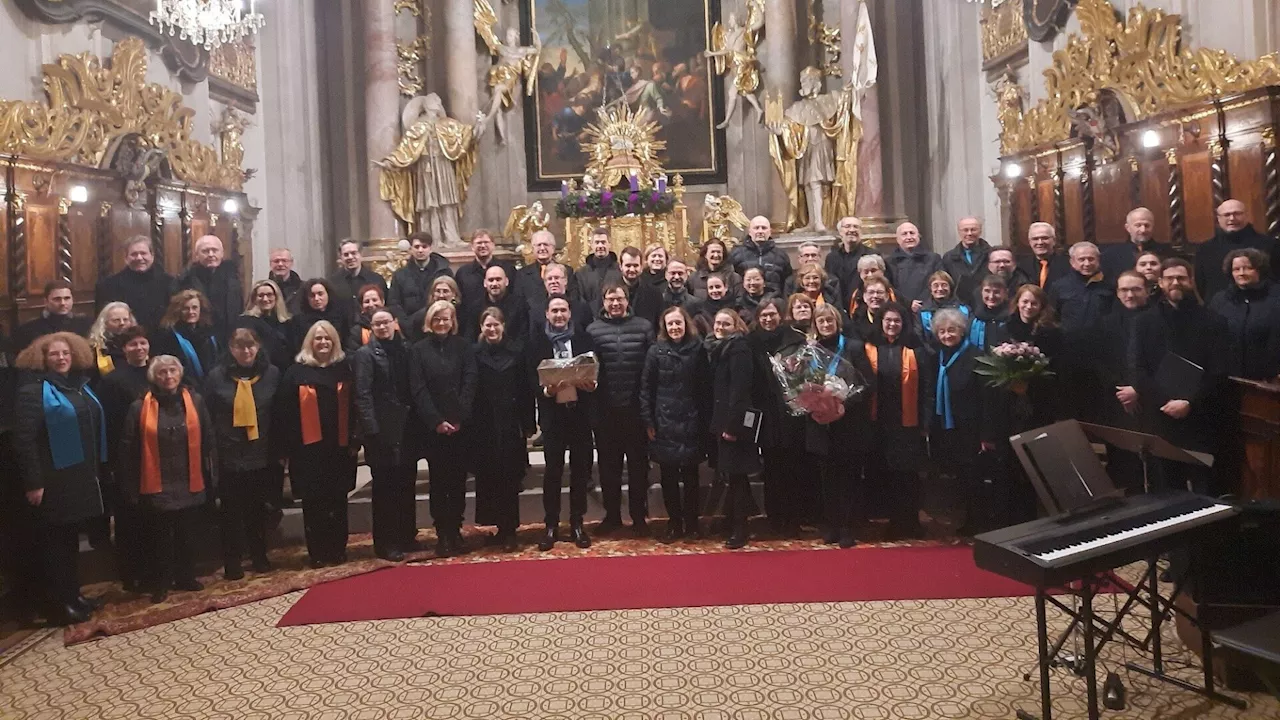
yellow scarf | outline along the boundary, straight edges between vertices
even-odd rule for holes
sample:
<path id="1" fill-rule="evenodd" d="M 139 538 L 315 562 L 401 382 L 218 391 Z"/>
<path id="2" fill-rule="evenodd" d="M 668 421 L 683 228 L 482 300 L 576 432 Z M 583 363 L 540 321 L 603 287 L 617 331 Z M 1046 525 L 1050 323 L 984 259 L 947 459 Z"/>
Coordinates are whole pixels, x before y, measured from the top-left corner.
<path id="1" fill-rule="evenodd" d="M 255 400 L 252 388 L 260 378 L 259 376 L 251 379 L 234 378 L 237 385 L 233 405 L 233 427 L 245 427 L 248 441 L 255 441 L 259 439 L 258 417 Z"/>
<path id="2" fill-rule="evenodd" d="M 100 376 L 106 376 L 115 370 L 114 362 L 110 354 L 104 352 L 102 347 L 95 347 L 97 359 L 97 366 Z"/>

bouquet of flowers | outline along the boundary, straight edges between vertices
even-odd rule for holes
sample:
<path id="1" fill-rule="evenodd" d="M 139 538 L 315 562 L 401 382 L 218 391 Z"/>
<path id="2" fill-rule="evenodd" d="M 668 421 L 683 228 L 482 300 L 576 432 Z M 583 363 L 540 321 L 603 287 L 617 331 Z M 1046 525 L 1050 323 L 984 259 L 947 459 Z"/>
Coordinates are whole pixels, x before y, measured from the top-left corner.
<path id="1" fill-rule="evenodd" d="M 1007 387 L 1017 393 L 1025 393 L 1029 382 L 1036 378 L 1053 376 L 1053 372 L 1049 370 L 1049 359 L 1038 347 L 1024 342 L 1002 344 L 991 349 L 989 353 L 978 358 L 979 367 L 974 372 L 988 378 L 988 384 L 993 387 Z"/>
<path id="2" fill-rule="evenodd" d="M 780 384 L 789 413 L 794 416 L 808 415 L 821 424 L 833 422 L 843 415 L 843 405 L 849 398 L 866 392 L 866 384 L 858 370 L 844 358 L 817 344 L 808 343 L 769 357 L 775 377 Z"/>

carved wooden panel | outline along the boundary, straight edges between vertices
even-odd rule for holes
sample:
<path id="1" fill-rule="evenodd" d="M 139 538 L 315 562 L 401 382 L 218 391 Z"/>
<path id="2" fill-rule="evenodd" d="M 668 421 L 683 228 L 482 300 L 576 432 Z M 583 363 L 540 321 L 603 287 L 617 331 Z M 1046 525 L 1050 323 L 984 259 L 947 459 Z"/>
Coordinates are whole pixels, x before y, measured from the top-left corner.
<path id="1" fill-rule="evenodd" d="M 1254 222 L 1255 228 L 1265 231 L 1266 208 L 1262 173 L 1257 170 L 1263 165 L 1263 154 L 1259 136 L 1254 136 L 1251 142 L 1233 142 L 1228 153 L 1228 165 L 1231 181 L 1232 197 L 1244 202 Z"/>
<path id="2" fill-rule="evenodd" d="M 1128 241 L 1124 226 L 1126 215 L 1135 206 L 1131 197 L 1130 188 L 1135 176 L 1126 160 L 1107 164 L 1094 170 L 1092 195 L 1095 206 L 1095 242 L 1102 244 Z"/>
<path id="3" fill-rule="evenodd" d="M 1037 184 L 1037 206 L 1038 212 L 1036 216 L 1036 222 L 1053 222 L 1055 213 L 1055 183 L 1051 176 L 1050 178 L 1039 180 Z M 1024 229 L 1023 236 L 1027 234 Z"/>
<path id="4" fill-rule="evenodd" d="M 49 204 L 46 198 L 41 200 L 29 199 L 23 214 L 28 234 L 26 272 L 28 295 L 31 299 L 42 298 L 45 284 L 57 279 L 56 262 L 56 239 L 58 216 L 57 204 Z"/>
<path id="5" fill-rule="evenodd" d="M 1216 225 L 1214 214 L 1215 207 L 1211 169 L 1211 157 L 1208 151 L 1181 155 L 1180 163 L 1183 177 L 1183 195 L 1187 216 L 1186 230 L 1188 242 L 1201 242 L 1213 236 Z"/>
<path id="6" fill-rule="evenodd" d="M 1083 200 L 1081 176 L 1076 168 L 1064 174 L 1063 183 L 1063 217 L 1066 221 L 1064 226 L 1058 228 L 1060 242 L 1064 244 L 1070 244 L 1084 240 L 1082 223 L 1083 211 Z"/>

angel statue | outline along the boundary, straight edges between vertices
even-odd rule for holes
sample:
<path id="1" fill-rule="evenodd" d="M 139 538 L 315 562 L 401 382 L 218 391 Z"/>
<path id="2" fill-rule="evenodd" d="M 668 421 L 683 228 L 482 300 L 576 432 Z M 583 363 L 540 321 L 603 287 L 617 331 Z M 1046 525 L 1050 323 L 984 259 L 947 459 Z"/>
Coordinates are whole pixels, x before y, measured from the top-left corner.
<path id="1" fill-rule="evenodd" d="M 535 232 L 546 229 L 550 226 L 551 217 L 549 213 L 545 212 L 541 200 L 536 200 L 530 205 L 518 205 L 513 207 L 510 212 L 503 231 L 503 236 L 509 240 L 518 239 L 527 244 Z"/>
<path id="2" fill-rule="evenodd" d="M 509 27 L 505 34 L 505 42 L 500 42 L 495 32 L 497 15 L 488 0 L 475 0 L 474 21 L 475 28 L 493 56 L 498 59 L 488 73 L 491 101 L 486 115 L 495 122 L 499 143 L 506 145 L 505 111 L 509 111 L 515 104 L 515 98 L 522 76 L 525 80 L 525 94 L 532 96 L 536 85 L 538 64 L 541 51 L 541 44 L 538 34 L 533 32 L 533 46 L 520 46 L 519 41 L 519 30 Z"/>
<path id="3" fill-rule="evenodd" d="M 448 118 L 439 95 L 431 93 L 411 99 L 402 112 L 403 135 L 395 152 L 375 163 L 381 168 L 380 193 L 382 199 L 390 202 L 396 215 L 412 227 L 444 239 L 446 245 L 461 244 L 458 225 L 462 205 L 466 200 L 470 180 L 476 164 L 476 148 L 485 128 L 485 116 L 481 114 L 473 126 Z"/>
<path id="4" fill-rule="evenodd" d="M 726 23 L 718 23 L 713 27 L 711 49 L 704 53 L 706 57 L 713 58 L 716 72 L 722 75 L 732 72 L 733 78 L 726 82 L 726 118 L 716 128 L 725 129 L 740 106 L 743 96 L 763 117 L 763 111 L 756 97 L 760 84 L 760 68 L 756 49 L 760 32 L 764 26 L 764 9 L 763 0 L 747 0 L 748 10 L 746 22 L 740 23 L 735 14 L 731 12 Z"/>
<path id="5" fill-rule="evenodd" d="M 720 240 L 730 250 L 737 241 L 737 236 L 733 230 L 734 225 L 741 231 L 746 231 L 749 221 L 743 210 L 741 203 L 728 195 L 717 196 L 709 193 L 704 198 L 701 244 L 704 244 L 711 240 Z"/>

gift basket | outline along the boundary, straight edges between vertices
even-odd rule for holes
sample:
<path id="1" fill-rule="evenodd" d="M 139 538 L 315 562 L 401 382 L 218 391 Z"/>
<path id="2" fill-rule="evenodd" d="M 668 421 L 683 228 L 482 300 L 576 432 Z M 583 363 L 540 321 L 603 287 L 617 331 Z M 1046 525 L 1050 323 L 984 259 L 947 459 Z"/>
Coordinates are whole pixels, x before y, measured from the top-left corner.
<path id="1" fill-rule="evenodd" d="M 594 353 L 589 352 L 569 358 L 557 359 L 547 359 L 540 362 L 537 369 L 539 382 L 543 387 L 562 387 L 556 394 L 557 402 L 564 403 L 576 401 L 578 389 L 590 390 L 594 387 L 598 377 L 599 363 Z"/>

